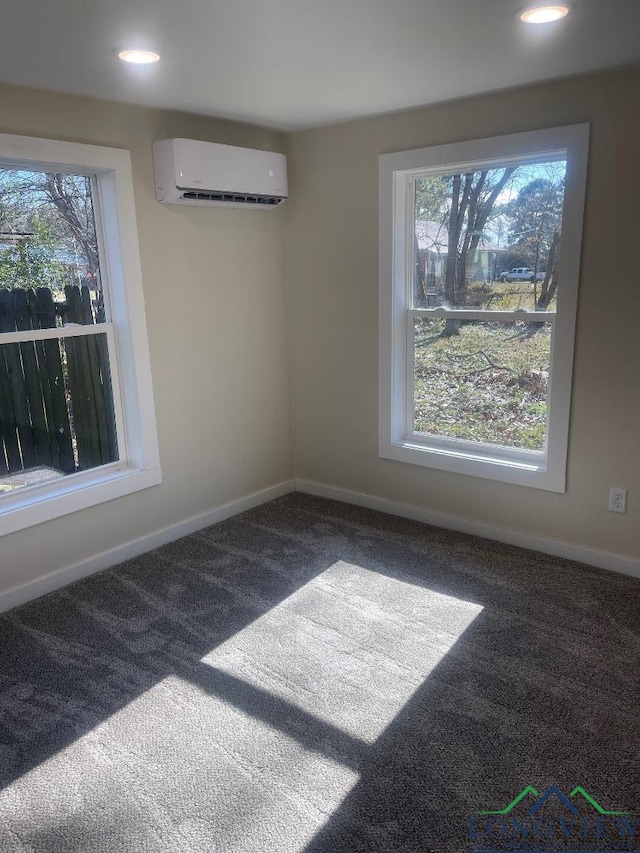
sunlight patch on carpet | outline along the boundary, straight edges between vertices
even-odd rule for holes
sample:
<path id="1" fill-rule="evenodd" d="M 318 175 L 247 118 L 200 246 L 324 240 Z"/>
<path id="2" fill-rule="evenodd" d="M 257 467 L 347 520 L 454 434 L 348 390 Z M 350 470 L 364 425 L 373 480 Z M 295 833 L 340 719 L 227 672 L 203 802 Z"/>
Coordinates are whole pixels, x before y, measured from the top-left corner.
<path id="1" fill-rule="evenodd" d="M 123 833 L 133 849 L 179 850 L 183 853 L 202 853 L 202 838 L 210 838 L 211 850 L 240 850 L 258 853 L 277 848 L 278 839 L 302 849 L 357 783 L 358 774 L 334 759 L 303 747 L 296 738 L 263 723 L 219 696 L 211 696 L 191 682 L 171 675 L 82 737 L 0 791 L 0 808 L 16 839 L 29 836 L 36 820 L 40 837 L 65 838 L 69 850 L 91 838 L 96 849 L 105 849 Z"/>
<path id="2" fill-rule="evenodd" d="M 373 744 L 481 611 L 481 606 L 345 562 L 339 561 L 202 659 L 207 664 L 322 719 L 351 736 Z"/>
<path id="3" fill-rule="evenodd" d="M 44 848 L 114 850 L 126 836 L 127 849 L 202 853 L 204 840 L 211 851 L 262 853 L 268 850 L 302 851 L 331 819 L 360 781 L 360 770 L 376 750 L 375 744 L 481 611 L 481 606 L 345 562 L 337 562 L 206 656 L 192 655 L 179 638 L 172 638 L 163 651 L 176 670 L 87 733 L 0 791 L 0 811 L 17 851 L 31 851 L 34 838 Z"/>

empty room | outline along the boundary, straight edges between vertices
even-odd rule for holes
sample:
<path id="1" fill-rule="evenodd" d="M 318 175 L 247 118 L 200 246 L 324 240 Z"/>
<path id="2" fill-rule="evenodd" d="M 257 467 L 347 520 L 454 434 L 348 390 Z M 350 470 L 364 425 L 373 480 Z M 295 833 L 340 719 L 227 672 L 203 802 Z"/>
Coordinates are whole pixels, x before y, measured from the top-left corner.
<path id="1" fill-rule="evenodd" d="M 640 3 L 636 0 L 568 0 L 552 4 L 514 0 L 159 0 L 3 1 L 0 32 L 0 851 L 10 853 L 606 853 L 640 850 L 640 321 Z"/>

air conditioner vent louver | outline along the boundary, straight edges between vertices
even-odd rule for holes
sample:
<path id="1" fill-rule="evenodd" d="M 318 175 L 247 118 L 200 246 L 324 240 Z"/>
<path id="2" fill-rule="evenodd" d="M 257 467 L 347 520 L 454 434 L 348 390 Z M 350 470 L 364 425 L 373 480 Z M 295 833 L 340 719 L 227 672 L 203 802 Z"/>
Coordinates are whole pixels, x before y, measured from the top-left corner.
<path id="1" fill-rule="evenodd" d="M 192 200 L 213 201 L 254 205 L 258 204 L 270 206 L 278 205 L 285 200 L 281 197 L 267 196 L 254 196 L 243 194 L 235 194 L 197 191 L 187 191 L 182 193 L 183 198 Z"/>

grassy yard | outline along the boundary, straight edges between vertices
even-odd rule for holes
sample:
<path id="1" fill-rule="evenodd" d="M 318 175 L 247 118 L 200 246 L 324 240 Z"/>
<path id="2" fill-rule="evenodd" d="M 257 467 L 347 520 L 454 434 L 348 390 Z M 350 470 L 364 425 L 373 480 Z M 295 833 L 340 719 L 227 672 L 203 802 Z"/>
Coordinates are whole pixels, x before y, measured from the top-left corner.
<path id="1" fill-rule="evenodd" d="M 417 320 L 415 328 L 415 430 L 423 433 L 492 443 L 505 446 L 540 450 L 544 445 L 546 427 L 548 376 L 551 331 L 549 324 L 543 324 L 535 334 L 529 334 L 525 323 L 470 323 L 462 325 L 459 336 L 443 338 L 444 320 Z"/>
<path id="2" fill-rule="evenodd" d="M 494 282 L 490 283 L 472 282 L 469 288 L 468 302 L 470 306 L 486 309 L 508 311 L 519 310 L 535 311 L 535 300 L 540 294 L 540 282 L 536 286 L 528 282 L 516 282 L 508 283 Z M 548 310 L 555 310 L 557 297 L 553 297 Z"/>

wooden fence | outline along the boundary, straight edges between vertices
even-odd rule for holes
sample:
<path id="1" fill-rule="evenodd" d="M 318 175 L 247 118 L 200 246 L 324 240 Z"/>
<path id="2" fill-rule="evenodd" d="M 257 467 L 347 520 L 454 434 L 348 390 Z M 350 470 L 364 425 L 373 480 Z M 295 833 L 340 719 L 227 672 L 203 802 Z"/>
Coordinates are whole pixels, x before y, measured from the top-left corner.
<path id="1" fill-rule="evenodd" d="M 117 456 L 115 425 L 106 336 L 102 334 L 3 344 L 0 334 L 0 476 L 44 465 L 66 474 L 95 467 L 115 460 Z M 26 289 L 0 289 L 0 333 L 7 332 L 57 328 L 59 318 L 68 323 L 86 325 L 105 321 L 103 309 L 92 305 L 91 292 L 87 286 L 66 286 L 64 302 L 55 302 L 50 288 Z"/>

